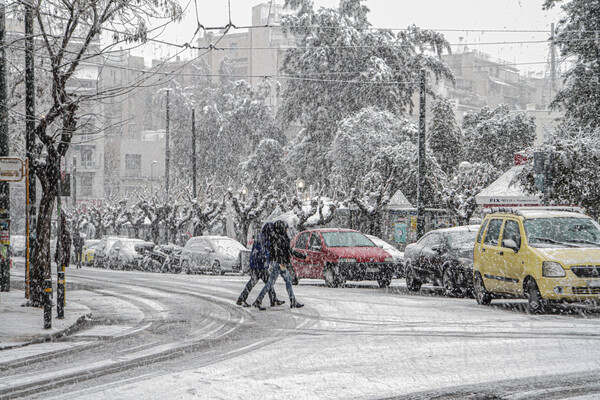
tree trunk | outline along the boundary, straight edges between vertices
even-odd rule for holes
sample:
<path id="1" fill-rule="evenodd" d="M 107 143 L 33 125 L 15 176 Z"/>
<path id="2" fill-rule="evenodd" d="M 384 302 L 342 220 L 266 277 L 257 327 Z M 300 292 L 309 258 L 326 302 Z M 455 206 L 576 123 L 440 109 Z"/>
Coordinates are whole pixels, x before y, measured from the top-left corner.
<path id="1" fill-rule="evenodd" d="M 30 301 L 32 306 L 42 306 L 44 301 L 43 280 L 51 278 L 51 261 L 50 246 L 51 222 L 56 192 L 56 184 L 50 187 L 43 187 L 43 193 L 40 201 L 39 212 L 36 229 L 37 236 L 36 241 L 36 250 L 33 256 L 30 275 Z"/>

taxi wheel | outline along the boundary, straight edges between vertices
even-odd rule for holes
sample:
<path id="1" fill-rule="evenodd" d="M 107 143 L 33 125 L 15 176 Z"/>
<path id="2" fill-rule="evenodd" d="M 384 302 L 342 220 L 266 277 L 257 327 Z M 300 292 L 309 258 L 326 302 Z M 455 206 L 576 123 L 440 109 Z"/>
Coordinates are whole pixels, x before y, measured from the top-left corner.
<path id="1" fill-rule="evenodd" d="M 542 314 L 546 313 L 547 309 L 547 305 L 545 300 L 543 300 L 536 282 L 533 278 L 527 282 L 526 287 L 526 295 L 528 302 L 528 312 L 532 314 Z"/>
<path id="2" fill-rule="evenodd" d="M 442 285 L 444 289 L 446 296 L 453 297 L 457 296 L 457 290 L 456 283 L 454 279 L 453 271 L 451 267 L 446 267 L 443 272 L 442 277 Z"/>
<path id="3" fill-rule="evenodd" d="M 478 304 L 483 305 L 489 305 L 491 301 L 491 295 L 486 289 L 481 275 L 477 272 L 474 278 L 474 295 L 476 300 Z"/>

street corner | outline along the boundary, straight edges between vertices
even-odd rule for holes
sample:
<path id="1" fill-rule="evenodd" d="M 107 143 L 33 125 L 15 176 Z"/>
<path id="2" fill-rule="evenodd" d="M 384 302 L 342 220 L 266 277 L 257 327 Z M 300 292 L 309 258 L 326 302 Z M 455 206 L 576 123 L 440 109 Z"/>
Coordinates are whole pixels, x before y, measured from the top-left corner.
<path id="1" fill-rule="evenodd" d="M 64 309 L 64 318 L 58 320 L 55 301 L 53 302 L 52 317 L 52 326 L 48 329 L 44 329 L 44 307 L 32 307 L 28 306 L 22 290 L 13 290 L 6 292 L 0 292 L 0 350 L 24 346 L 30 344 L 51 341 L 66 336 L 77 330 L 78 325 L 90 317 L 91 313 L 89 308 L 78 303 L 68 301 Z"/>

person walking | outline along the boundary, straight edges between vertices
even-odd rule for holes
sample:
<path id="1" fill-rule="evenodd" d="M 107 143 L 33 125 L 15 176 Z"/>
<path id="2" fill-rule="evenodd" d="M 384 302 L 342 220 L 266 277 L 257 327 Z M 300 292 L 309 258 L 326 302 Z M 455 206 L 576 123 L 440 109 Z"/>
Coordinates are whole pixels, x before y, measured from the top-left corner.
<path id="1" fill-rule="evenodd" d="M 75 256 L 75 260 L 77 264 L 77 268 L 81 268 L 82 258 L 82 254 L 84 242 L 84 240 L 77 229 L 76 229 L 74 234 L 73 241 L 74 250 Z"/>
<path id="2" fill-rule="evenodd" d="M 290 308 L 299 308 L 305 305 L 296 300 L 293 290 L 291 277 L 288 271 L 292 255 L 302 259 L 306 259 L 306 255 L 293 250 L 290 245 L 290 240 L 287 233 L 288 226 L 285 221 L 278 220 L 274 222 L 272 232 L 269 241 L 269 279 L 252 305 L 260 310 L 265 310 L 266 308 L 262 306 L 262 300 L 267 292 L 272 288 L 275 283 L 278 276 L 281 275 L 285 282 L 290 301 Z"/>
<path id="3" fill-rule="evenodd" d="M 269 240 L 273 227 L 273 223 L 266 223 L 263 227 L 261 231 L 256 237 L 251 250 L 249 262 L 249 268 L 250 278 L 235 304 L 246 307 L 251 307 L 247 302 L 248 296 L 258 281 L 262 279 L 265 284 L 268 282 L 269 254 Z M 285 301 L 278 300 L 273 286 L 268 291 L 272 307 L 284 304 Z"/>

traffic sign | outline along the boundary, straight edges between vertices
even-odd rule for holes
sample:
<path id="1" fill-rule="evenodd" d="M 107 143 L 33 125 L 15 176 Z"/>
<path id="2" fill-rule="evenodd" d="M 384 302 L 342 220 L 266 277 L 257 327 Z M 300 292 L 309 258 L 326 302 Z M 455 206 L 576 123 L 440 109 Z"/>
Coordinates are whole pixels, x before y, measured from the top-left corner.
<path id="1" fill-rule="evenodd" d="M 0 181 L 18 182 L 22 180 L 24 175 L 24 165 L 23 161 L 19 158 L 11 157 L 0 157 Z"/>

